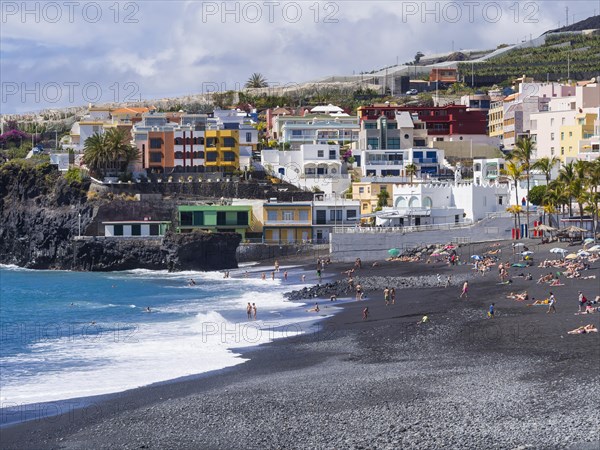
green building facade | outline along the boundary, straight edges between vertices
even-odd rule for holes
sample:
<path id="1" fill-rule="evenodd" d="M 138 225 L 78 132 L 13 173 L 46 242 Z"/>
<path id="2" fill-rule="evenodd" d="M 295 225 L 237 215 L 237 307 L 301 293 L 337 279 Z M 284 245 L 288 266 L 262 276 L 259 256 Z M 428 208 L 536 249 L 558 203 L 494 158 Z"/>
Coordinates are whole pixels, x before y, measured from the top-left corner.
<path id="1" fill-rule="evenodd" d="M 246 237 L 246 233 L 250 228 L 252 209 L 252 205 L 184 205 L 178 207 L 178 212 L 179 224 L 177 231 L 181 233 L 190 232 L 194 230 L 200 230 L 216 232 L 235 232 L 241 235 L 244 240 Z"/>

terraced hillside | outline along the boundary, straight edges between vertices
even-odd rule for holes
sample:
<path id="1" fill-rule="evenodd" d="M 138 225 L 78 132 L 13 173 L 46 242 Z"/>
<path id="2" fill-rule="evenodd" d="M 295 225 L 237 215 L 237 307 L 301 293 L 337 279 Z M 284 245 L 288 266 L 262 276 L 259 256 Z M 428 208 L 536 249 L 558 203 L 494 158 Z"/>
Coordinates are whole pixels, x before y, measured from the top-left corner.
<path id="1" fill-rule="evenodd" d="M 521 48 L 510 51 L 489 61 L 475 64 L 467 63 L 458 64 L 459 73 L 470 80 L 472 69 L 476 85 L 490 85 L 519 77 L 525 74 L 538 80 L 544 80 L 548 78 L 552 81 L 563 79 L 584 80 L 600 76 L 600 34 L 587 35 L 577 34 L 561 34 L 547 36 L 545 44 L 539 47 Z"/>

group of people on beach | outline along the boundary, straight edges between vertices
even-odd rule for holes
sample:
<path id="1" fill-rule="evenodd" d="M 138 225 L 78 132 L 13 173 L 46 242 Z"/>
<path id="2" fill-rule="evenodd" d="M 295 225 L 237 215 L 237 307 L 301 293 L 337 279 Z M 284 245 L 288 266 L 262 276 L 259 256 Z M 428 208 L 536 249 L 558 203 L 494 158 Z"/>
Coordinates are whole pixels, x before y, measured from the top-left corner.
<path id="1" fill-rule="evenodd" d="M 257 320 L 257 308 L 255 303 L 252 303 L 248 302 L 247 305 L 247 316 L 248 320 Z"/>

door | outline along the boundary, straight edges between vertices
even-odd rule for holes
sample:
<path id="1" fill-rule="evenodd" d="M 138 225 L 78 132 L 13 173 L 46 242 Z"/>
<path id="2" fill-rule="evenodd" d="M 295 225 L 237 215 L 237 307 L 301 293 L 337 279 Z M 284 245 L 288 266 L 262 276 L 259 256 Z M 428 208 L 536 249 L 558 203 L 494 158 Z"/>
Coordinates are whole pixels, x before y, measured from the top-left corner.
<path id="1" fill-rule="evenodd" d="M 279 229 L 276 229 L 272 230 L 272 241 L 275 243 L 279 243 Z"/>
<path id="2" fill-rule="evenodd" d="M 288 229 L 287 232 L 287 240 L 289 243 L 293 243 L 295 240 L 294 231 L 296 231 L 292 229 Z"/>

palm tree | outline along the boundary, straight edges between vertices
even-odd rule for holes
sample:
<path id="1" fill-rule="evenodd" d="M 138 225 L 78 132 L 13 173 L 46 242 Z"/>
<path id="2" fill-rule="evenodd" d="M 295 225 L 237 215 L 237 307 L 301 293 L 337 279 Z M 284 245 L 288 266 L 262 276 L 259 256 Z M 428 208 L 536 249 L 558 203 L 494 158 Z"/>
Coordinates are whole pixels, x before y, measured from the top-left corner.
<path id="1" fill-rule="evenodd" d="M 569 216 L 572 216 L 572 192 L 573 184 L 577 177 L 575 169 L 573 162 L 563 165 L 559 172 L 558 179 L 563 185 L 563 190 L 564 194 L 568 197 L 568 204 Z"/>
<path id="2" fill-rule="evenodd" d="M 117 172 L 126 172 L 130 163 L 139 159 L 139 153 L 138 149 L 127 142 L 127 135 L 124 130 L 116 129 L 109 129 L 107 132 L 102 134 L 96 133 L 88 138 L 84 144 L 84 161 L 92 173 L 102 176 L 106 174 L 108 169 L 116 169 Z"/>
<path id="3" fill-rule="evenodd" d="M 519 203 L 518 188 L 519 182 L 523 177 L 523 166 L 516 163 L 512 160 L 510 160 L 505 164 L 505 169 L 500 171 L 505 175 L 512 181 L 515 189 L 515 197 L 516 203 L 514 204 L 518 207 Z M 520 216 L 518 216 L 519 220 L 519 229 L 520 227 Z"/>
<path id="4" fill-rule="evenodd" d="M 387 206 L 390 195 L 387 189 L 385 190 L 380 190 L 380 191 L 377 197 L 378 199 L 377 205 L 377 209 L 380 210 L 385 206 Z"/>
<path id="5" fill-rule="evenodd" d="M 418 169 L 416 165 L 412 163 L 411 163 L 405 166 L 405 172 L 410 178 L 410 185 L 414 184 L 413 183 L 413 178 L 417 173 Z"/>
<path id="6" fill-rule="evenodd" d="M 532 166 L 533 169 L 537 169 L 544 173 L 546 181 L 546 185 L 549 185 L 551 173 L 555 165 L 559 163 L 560 160 L 556 157 L 552 156 L 553 157 L 545 157 L 541 158 L 535 162 Z"/>
<path id="7" fill-rule="evenodd" d="M 514 215 L 514 219 L 515 227 L 516 229 L 520 229 L 520 214 L 522 211 L 522 207 L 519 205 L 512 205 L 507 208 L 507 211 Z M 519 223 L 518 225 L 517 221 L 518 219 Z"/>
<path id="8" fill-rule="evenodd" d="M 245 86 L 247 88 L 261 88 L 268 87 L 268 83 L 266 79 L 262 74 L 258 73 L 253 73 L 249 78 L 246 83 Z"/>
<path id="9" fill-rule="evenodd" d="M 517 140 L 515 147 L 510 154 L 508 158 L 518 161 L 521 165 L 526 173 L 527 190 L 526 205 L 526 214 L 527 234 L 529 227 L 529 202 L 530 180 L 531 161 L 534 150 L 534 143 L 529 136 L 527 136 Z"/>

